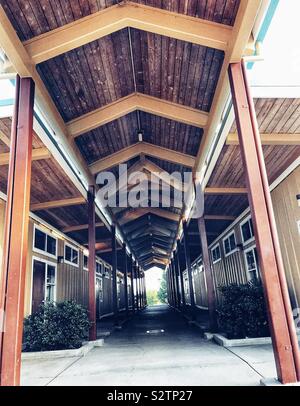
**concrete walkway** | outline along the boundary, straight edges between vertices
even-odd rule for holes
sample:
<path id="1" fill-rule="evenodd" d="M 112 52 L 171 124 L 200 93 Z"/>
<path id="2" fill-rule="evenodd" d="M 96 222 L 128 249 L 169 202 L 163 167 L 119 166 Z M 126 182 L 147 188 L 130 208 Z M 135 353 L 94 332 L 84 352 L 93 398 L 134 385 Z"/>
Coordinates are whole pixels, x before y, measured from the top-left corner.
<path id="1" fill-rule="evenodd" d="M 181 315 L 166 306 L 158 306 L 149 308 L 137 315 L 120 331 L 115 331 L 106 339 L 103 347 L 95 348 L 84 357 L 78 358 L 66 358 L 51 360 L 27 360 L 22 363 L 22 385 L 68 385 L 72 386 L 93 385 L 101 386 L 106 385 L 120 386 L 143 385 L 197 385 L 225 385 L 259 385 L 261 377 L 275 377 L 275 367 L 271 346 L 245 347 L 226 349 L 212 342 L 205 341 L 196 327 L 190 327 Z"/>

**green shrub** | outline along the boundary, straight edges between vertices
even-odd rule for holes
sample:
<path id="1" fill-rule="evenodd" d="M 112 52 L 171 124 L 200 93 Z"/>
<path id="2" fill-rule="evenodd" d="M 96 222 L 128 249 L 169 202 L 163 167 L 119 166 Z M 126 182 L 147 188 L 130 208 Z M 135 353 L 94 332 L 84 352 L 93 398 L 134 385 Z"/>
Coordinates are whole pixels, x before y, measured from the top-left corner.
<path id="1" fill-rule="evenodd" d="M 65 349 L 73 349 L 78 348 L 82 345 L 82 341 L 87 338 L 90 323 L 89 323 L 87 310 L 83 306 L 71 301 L 68 301 L 55 304 L 50 302 L 40 306 L 36 313 L 32 314 L 24 320 L 24 336 L 23 343 L 24 351 L 30 352 L 35 351 L 60 350 Z"/>
<path id="2" fill-rule="evenodd" d="M 224 287 L 220 287 L 219 289 L 223 295 L 224 301 L 217 311 L 218 317 L 218 322 L 220 330 L 226 334 L 229 339 L 251 337 L 265 337 L 270 335 L 268 325 L 267 313 L 263 290 L 261 284 L 255 283 L 250 283 L 245 285 L 232 285 Z"/>

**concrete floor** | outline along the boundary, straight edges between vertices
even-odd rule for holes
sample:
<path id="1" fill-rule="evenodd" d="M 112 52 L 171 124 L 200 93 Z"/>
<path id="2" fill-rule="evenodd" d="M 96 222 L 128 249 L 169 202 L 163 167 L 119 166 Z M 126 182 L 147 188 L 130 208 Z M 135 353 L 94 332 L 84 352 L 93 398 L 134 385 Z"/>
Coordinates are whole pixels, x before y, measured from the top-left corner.
<path id="1" fill-rule="evenodd" d="M 111 385 L 115 386 L 154 385 L 170 386 L 175 385 L 246 386 L 252 386 L 259 385 L 261 377 L 275 377 L 275 367 L 271 346 L 243 347 L 228 349 L 223 348 L 212 342 L 205 341 L 196 327 L 190 327 L 180 314 L 166 306 L 149 307 L 129 321 L 121 331 L 115 331 L 106 339 L 103 347 L 95 348 L 83 358 L 66 358 L 51 360 L 27 360 L 22 362 L 22 385 L 60 385 L 77 386 L 94 385 L 98 386 Z"/>

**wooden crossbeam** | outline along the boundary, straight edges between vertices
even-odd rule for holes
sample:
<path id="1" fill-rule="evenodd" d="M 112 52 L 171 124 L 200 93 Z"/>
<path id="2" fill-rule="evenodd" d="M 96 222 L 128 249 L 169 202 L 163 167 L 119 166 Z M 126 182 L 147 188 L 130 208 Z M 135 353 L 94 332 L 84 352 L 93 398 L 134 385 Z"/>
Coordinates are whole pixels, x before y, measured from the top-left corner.
<path id="1" fill-rule="evenodd" d="M 69 122 L 67 126 L 70 136 L 74 138 L 78 136 L 119 118 L 134 111 L 138 110 L 173 120 L 197 127 L 204 128 L 206 125 L 208 118 L 208 114 L 200 110 L 151 96 L 138 93 L 134 93 L 112 103 L 77 118 Z"/>
<path id="2" fill-rule="evenodd" d="M 32 152 L 32 159 L 33 161 L 38 160 L 49 159 L 51 156 L 51 154 L 47 148 L 42 147 L 42 148 L 33 149 Z M 8 153 L 4 153 L 0 154 L 0 166 L 9 164 L 10 155 L 9 151 Z"/>
<path id="3" fill-rule="evenodd" d="M 148 207 L 146 208 L 138 208 L 134 210 L 128 211 L 122 214 L 118 220 L 119 224 L 123 225 L 127 223 L 137 219 L 147 214 L 151 214 L 156 215 L 163 218 L 174 221 L 179 221 L 180 217 L 178 214 L 165 210 L 158 208 L 154 208 Z"/>
<path id="4" fill-rule="evenodd" d="M 77 197 L 73 198 L 64 199 L 60 200 L 50 201 L 40 203 L 32 204 L 30 208 L 31 211 L 44 210 L 56 208 L 66 207 L 68 206 L 85 204 L 86 203 L 86 199 L 82 197 Z"/>
<path id="5" fill-rule="evenodd" d="M 0 130 L 0 139 L 6 146 L 10 147 L 10 140 L 4 132 Z"/>
<path id="6" fill-rule="evenodd" d="M 65 233 L 67 233 L 86 230 L 88 229 L 88 224 L 81 224 L 83 225 L 78 225 L 65 227 L 62 231 Z M 104 223 L 100 222 L 99 222 L 95 224 L 95 228 L 104 227 Z"/>
<path id="7" fill-rule="evenodd" d="M 205 194 L 208 195 L 224 195 L 247 194 L 247 189 L 245 188 L 239 188 L 221 187 L 207 187 L 205 190 Z"/>
<path id="8" fill-rule="evenodd" d="M 285 134 L 266 133 L 262 133 L 261 135 L 260 133 L 261 141 L 262 145 L 275 145 L 273 146 L 280 145 L 286 146 L 289 145 L 300 145 L 300 133 L 290 134 L 285 133 Z M 239 141 L 238 136 L 236 133 L 230 133 L 227 138 L 226 143 L 226 145 L 239 145 Z"/>
<path id="9" fill-rule="evenodd" d="M 122 163 L 126 162 L 137 156 L 142 154 L 154 157 L 173 163 L 179 164 L 188 167 L 193 167 L 195 160 L 193 156 L 162 147 L 152 144 L 144 142 L 141 142 L 134 144 L 106 157 L 101 159 L 90 165 L 90 171 L 94 174 L 107 170 Z"/>
<path id="10" fill-rule="evenodd" d="M 172 180 L 170 176 L 170 175 L 159 166 L 150 161 L 146 159 L 145 158 L 144 164 L 144 168 L 147 170 L 159 179 L 164 183 L 169 185 L 169 186 L 173 187 L 179 191 L 184 191 L 185 185 L 184 183 L 177 179 L 173 177 Z"/>
<path id="11" fill-rule="evenodd" d="M 74 49 L 127 27 L 134 28 L 209 47 L 222 50 L 226 50 L 231 36 L 232 28 L 226 25 L 211 22 L 206 20 L 168 11 L 131 2 L 124 2 L 123 4 L 110 7 L 88 16 L 36 37 L 24 43 L 25 47 L 35 64 L 37 64 Z"/>

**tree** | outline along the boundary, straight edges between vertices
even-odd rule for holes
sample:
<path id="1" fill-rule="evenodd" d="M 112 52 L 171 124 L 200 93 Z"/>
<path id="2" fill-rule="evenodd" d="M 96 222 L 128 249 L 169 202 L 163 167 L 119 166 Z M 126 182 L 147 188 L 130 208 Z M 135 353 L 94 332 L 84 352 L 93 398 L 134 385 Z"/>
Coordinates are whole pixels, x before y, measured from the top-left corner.
<path id="1" fill-rule="evenodd" d="M 164 272 L 162 276 L 160 288 L 157 295 L 158 296 L 158 300 L 162 303 L 167 303 L 167 287 L 166 276 L 166 272 Z"/>
<path id="2" fill-rule="evenodd" d="M 152 290 L 147 292 L 147 304 L 150 306 L 156 305 L 160 303 L 158 296 L 158 292 Z"/>

